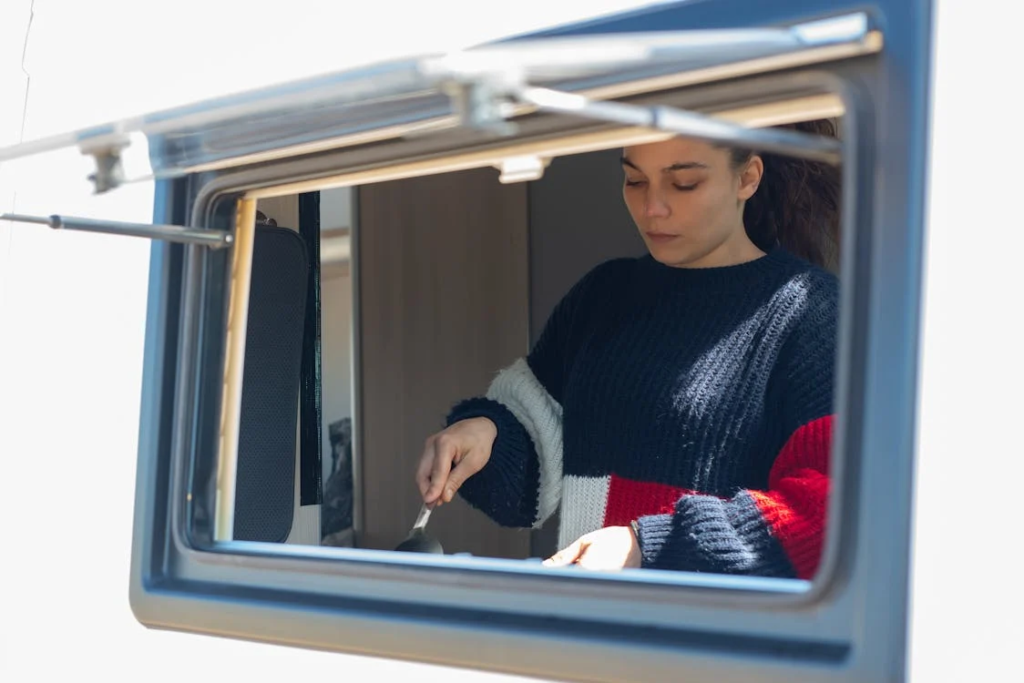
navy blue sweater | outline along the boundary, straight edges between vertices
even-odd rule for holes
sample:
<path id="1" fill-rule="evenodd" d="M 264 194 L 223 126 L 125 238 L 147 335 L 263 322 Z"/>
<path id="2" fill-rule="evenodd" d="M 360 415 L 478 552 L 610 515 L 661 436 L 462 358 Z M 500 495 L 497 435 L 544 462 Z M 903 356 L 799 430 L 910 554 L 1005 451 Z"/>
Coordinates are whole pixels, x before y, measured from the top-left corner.
<path id="1" fill-rule="evenodd" d="M 498 433 L 488 465 L 464 483 L 459 494 L 502 526 L 537 527 L 558 508 L 561 514 L 559 548 L 593 530 L 637 521 L 643 566 L 666 569 L 811 578 L 819 562 L 827 503 L 838 285 L 834 276 L 779 249 L 741 265 L 701 269 L 666 267 L 650 257 L 611 260 L 593 269 L 559 302 L 530 354 L 499 373 L 485 395 L 459 403 L 448 416 L 448 423 L 485 415 L 496 424 Z"/>

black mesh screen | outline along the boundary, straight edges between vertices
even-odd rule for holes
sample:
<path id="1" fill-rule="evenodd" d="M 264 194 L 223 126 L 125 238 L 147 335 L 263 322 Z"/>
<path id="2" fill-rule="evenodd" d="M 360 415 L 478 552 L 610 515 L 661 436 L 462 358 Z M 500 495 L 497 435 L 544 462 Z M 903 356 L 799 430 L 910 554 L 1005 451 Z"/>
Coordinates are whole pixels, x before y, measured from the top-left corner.
<path id="1" fill-rule="evenodd" d="M 285 541 L 292 526 L 295 499 L 296 433 L 309 262 L 303 240 L 295 231 L 282 228 L 257 226 L 254 245 L 241 409 L 234 534 L 236 540 L 274 542 Z"/>

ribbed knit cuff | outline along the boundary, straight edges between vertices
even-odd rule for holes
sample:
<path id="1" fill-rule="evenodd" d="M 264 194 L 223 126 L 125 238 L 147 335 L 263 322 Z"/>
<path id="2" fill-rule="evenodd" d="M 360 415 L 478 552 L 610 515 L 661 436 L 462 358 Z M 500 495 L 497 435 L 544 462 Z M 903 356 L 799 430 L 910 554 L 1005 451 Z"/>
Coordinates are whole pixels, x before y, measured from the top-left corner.
<path id="1" fill-rule="evenodd" d="M 780 544 L 772 537 L 756 503 L 748 493 L 742 492 L 732 499 L 725 500 L 712 496 L 692 495 L 681 498 L 673 514 L 645 516 L 637 520 L 642 567 L 673 570 L 783 577 L 794 578 L 795 572 Z"/>
<path id="2" fill-rule="evenodd" d="M 448 426 L 462 420 L 478 417 L 487 417 L 497 426 L 497 432 L 490 459 L 481 471 L 467 479 L 459 489 L 459 494 L 474 507 L 481 510 L 501 526 L 526 527 L 533 525 L 536 514 L 539 482 L 538 459 L 528 434 L 511 412 L 500 403 L 484 398 L 472 398 L 457 404 L 447 418 Z"/>
<path id="3" fill-rule="evenodd" d="M 642 516 L 636 520 L 637 540 L 640 551 L 642 568 L 655 568 L 663 548 L 673 529 L 673 516 L 669 514 Z"/>

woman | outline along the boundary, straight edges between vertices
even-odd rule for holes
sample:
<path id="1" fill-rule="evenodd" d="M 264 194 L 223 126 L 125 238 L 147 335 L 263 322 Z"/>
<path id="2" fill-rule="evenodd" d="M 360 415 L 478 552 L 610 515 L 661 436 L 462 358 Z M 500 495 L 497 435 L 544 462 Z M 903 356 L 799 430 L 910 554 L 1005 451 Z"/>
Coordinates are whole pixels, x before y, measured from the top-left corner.
<path id="1" fill-rule="evenodd" d="M 820 560 L 827 503 L 838 282 L 825 267 L 836 263 L 839 171 L 809 162 L 717 147 L 690 139 L 676 139 L 624 149 L 624 199 L 650 253 L 644 257 L 611 260 L 590 271 L 558 304 L 531 353 L 498 374 L 485 395 L 461 402 L 448 415 L 447 428 L 427 439 L 416 480 L 427 505 L 449 503 L 457 492 L 503 526 L 537 527 L 560 507 L 559 552 L 544 564 L 604 569 L 639 567 L 811 579 Z M 821 121 L 792 126 L 805 132 L 835 136 L 834 123 Z"/>

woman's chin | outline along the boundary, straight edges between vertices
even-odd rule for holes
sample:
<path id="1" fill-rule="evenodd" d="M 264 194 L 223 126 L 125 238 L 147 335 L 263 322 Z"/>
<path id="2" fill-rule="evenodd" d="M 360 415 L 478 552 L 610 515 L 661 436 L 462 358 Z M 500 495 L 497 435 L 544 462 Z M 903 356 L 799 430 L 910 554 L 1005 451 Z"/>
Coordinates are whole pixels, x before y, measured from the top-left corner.
<path id="1" fill-rule="evenodd" d="M 682 245 L 676 244 L 669 244 L 653 243 L 649 240 L 645 240 L 647 245 L 648 250 L 654 260 L 665 266 L 674 267 L 687 267 L 694 259 L 694 254 L 688 249 L 682 248 Z"/>

